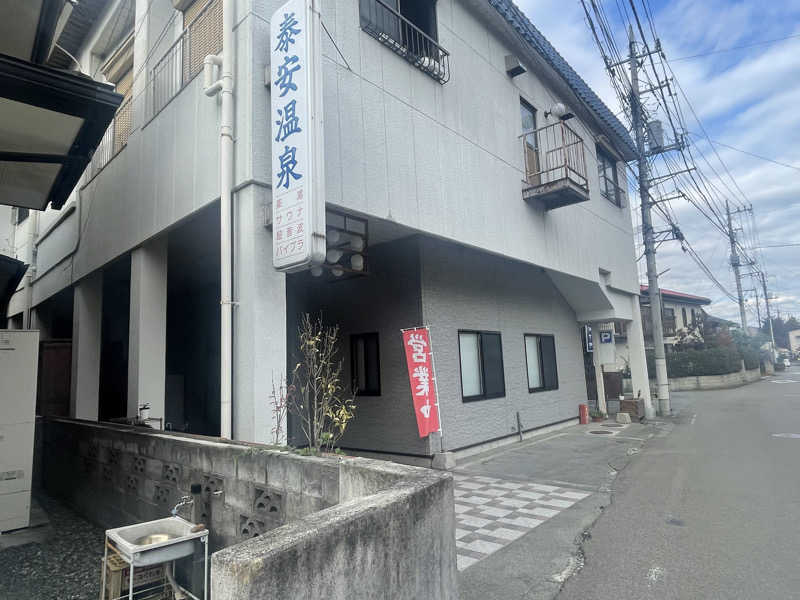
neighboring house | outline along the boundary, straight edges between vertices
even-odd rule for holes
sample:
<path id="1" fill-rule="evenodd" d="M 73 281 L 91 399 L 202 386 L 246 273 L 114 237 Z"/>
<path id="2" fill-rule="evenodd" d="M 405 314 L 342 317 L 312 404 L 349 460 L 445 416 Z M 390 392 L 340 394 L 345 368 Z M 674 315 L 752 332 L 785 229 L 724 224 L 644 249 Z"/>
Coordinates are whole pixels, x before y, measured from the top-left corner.
<path id="1" fill-rule="evenodd" d="M 723 331 L 728 332 L 732 330 L 738 330 L 740 327 L 739 323 L 717 317 L 707 313 L 704 314 L 703 327 L 704 332 L 716 334 Z"/>
<path id="2" fill-rule="evenodd" d="M 72 339 L 71 416 L 94 420 L 135 416 L 141 403 L 173 429 L 219 436 L 221 429 L 221 273 L 231 273 L 234 291 L 233 344 L 232 374 L 233 438 L 269 442 L 274 421 L 269 402 L 271 386 L 292 369 L 298 316 L 307 311 L 342 327 L 344 380 L 360 382 L 357 415 L 341 443 L 346 448 L 426 459 L 440 450 L 462 450 L 514 435 L 519 421 L 526 430 L 573 419 L 595 385 L 602 392 L 604 363 L 619 363 L 614 336 L 598 352 L 586 354 L 581 332 L 588 323 L 599 331 L 616 323 L 626 328 L 626 356 L 636 388 L 648 393 L 633 237 L 624 166 L 636 154 L 624 126 L 510 0 L 379 1 L 325 0 L 321 15 L 333 40 L 323 36 L 324 155 L 328 257 L 324 269 L 285 274 L 272 268 L 272 199 L 270 97 L 264 74 L 269 53 L 269 21 L 281 2 L 246 0 L 114 0 L 88 18 L 67 21 L 63 42 L 85 72 L 100 74 L 124 97 L 116 117 L 68 203 L 32 219 L 35 274 L 28 290 L 14 297 L 10 320 L 28 312 L 44 339 Z M 219 99 L 204 94 L 203 58 L 221 52 L 234 52 L 233 260 L 223 266 L 220 207 Z M 418 437 L 400 329 L 430 326 L 444 439 Z M 234 48 L 223 48 L 223 9 L 229 12 Z M 686 305 L 698 310 L 709 301 L 676 303 L 667 298 L 668 309 Z M 302 443 L 290 425 L 290 440 Z"/>
<path id="3" fill-rule="evenodd" d="M 688 332 L 703 323 L 705 313 L 702 307 L 711 304 L 711 299 L 677 291 L 660 288 L 662 303 L 662 319 L 665 347 L 669 350 L 676 342 L 681 330 Z M 643 326 L 646 348 L 653 348 L 650 312 L 651 305 L 649 295 L 648 286 L 642 284 L 640 299 Z"/>
<path id="4" fill-rule="evenodd" d="M 798 357 L 800 354 L 800 329 L 788 331 L 788 336 L 790 348 L 791 352 L 794 357 Z"/>

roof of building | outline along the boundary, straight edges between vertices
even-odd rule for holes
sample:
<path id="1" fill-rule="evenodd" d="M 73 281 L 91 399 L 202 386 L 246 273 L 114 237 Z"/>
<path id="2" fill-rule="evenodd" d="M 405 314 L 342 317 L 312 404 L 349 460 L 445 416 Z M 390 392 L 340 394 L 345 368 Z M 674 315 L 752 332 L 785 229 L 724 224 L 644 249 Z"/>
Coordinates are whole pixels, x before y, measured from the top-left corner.
<path id="1" fill-rule="evenodd" d="M 661 296 L 680 301 L 697 304 L 711 304 L 711 300 L 708 298 L 663 288 L 660 288 Z M 645 295 L 649 295 L 648 289 L 648 285 L 640 285 L 640 294 Z"/>
<path id="2" fill-rule="evenodd" d="M 527 17 L 511 0 L 488 0 L 489 4 L 497 10 L 506 20 L 528 43 L 565 81 L 576 95 L 589 109 L 616 139 L 613 140 L 626 157 L 632 157 L 636 155 L 636 149 L 626 128 L 590 87 L 577 73 Z"/>
<path id="3" fill-rule="evenodd" d="M 739 327 L 739 323 L 729 320 L 725 319 L 706 313 L 705 316 L 705 320 L 708 322 L 715 323 L 728 326 L 737 328 Z"/>

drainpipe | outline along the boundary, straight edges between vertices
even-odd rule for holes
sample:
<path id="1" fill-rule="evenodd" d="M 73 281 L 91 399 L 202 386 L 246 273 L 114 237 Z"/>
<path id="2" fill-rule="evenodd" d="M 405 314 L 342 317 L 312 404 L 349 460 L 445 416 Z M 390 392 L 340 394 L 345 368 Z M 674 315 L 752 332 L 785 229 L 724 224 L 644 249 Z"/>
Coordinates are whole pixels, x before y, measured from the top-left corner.
<path id="1" fill-rule="evenodd" d="M 220 146 L 220 199 L 221 319 L 220 408 L 220 437 L 232 439 L 232 313 L 234 304 L 232 298 L 232 198 L 234 155 L 234 145 L 233 128 L 234 124 L 233 83 L 234 60 L 233 19 L 234 0 L 222 0 L 223 18 L 223 40 L 221 57 L 211 55 L 204 58 L 204 79 L 206 95 L 211 96 L 221 93 Z M 214 65 L 220 67 L 221 75 L 219 80 L 211 82 Z"/>

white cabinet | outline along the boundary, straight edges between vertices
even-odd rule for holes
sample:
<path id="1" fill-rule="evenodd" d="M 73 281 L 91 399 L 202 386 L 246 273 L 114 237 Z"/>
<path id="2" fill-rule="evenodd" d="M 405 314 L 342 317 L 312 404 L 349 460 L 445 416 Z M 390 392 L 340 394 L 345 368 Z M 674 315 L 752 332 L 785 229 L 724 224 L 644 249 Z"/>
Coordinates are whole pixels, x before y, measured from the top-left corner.
<path id="1" fill-rule="evenodd" d="M 39 331 L 18 331 L 0 330 L 0 532 L 29 526 L 29 517 L 32 474 L 39 336 Z"/>

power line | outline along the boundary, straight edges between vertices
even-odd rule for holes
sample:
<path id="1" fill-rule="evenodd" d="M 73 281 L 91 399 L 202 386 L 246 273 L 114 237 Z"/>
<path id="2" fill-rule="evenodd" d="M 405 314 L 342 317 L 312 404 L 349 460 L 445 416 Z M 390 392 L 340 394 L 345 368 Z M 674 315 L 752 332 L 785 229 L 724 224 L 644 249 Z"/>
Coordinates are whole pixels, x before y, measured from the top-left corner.
<path id="1" fill-rule="evenodd" d="M 768 162 L 781 166 L 799 171 L 800 171 L 800 167 L 795 166 L 762 156 L 730 145 L 714 140 L 707 140 L 713 144 L 714 144 L 728 148 L 733 150 L 759 159 Z"/>
<path id="2" fill-rule="evenodd" d="M 792 34 L 784 37 L 761 41 L 743 45 L 735 46 L 697 54 L 670 59 L 673 62 L 694 59 L 711 55 L 722 53 L 764 45 L 767 45 L 786 40 L 796 38 L 800 38 L 800 34 Z"/>

